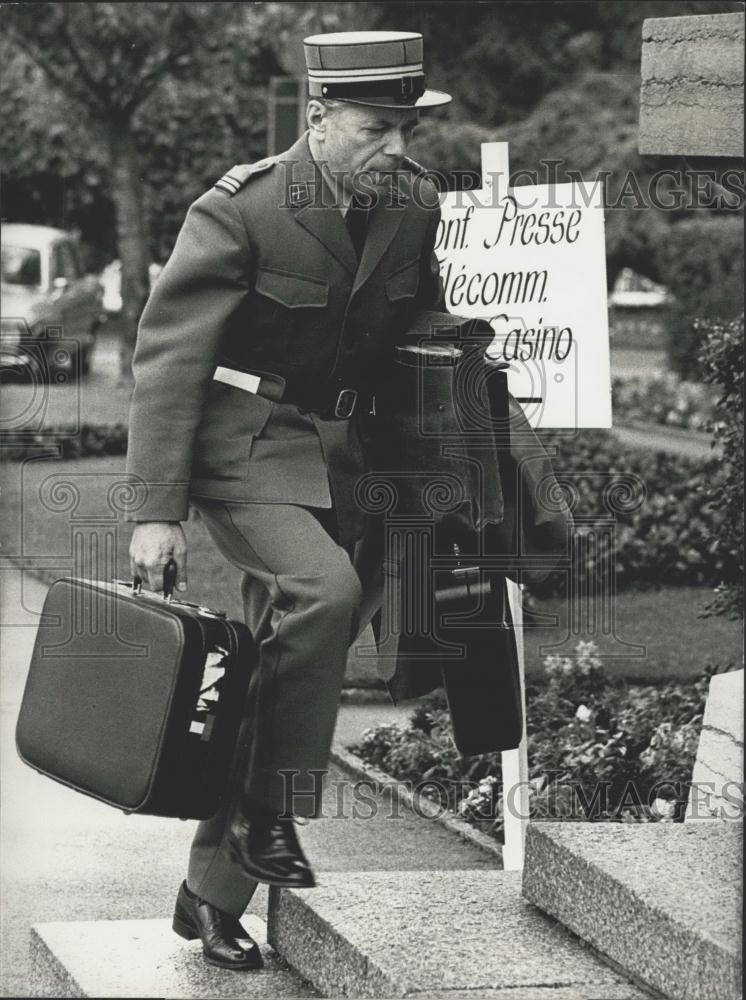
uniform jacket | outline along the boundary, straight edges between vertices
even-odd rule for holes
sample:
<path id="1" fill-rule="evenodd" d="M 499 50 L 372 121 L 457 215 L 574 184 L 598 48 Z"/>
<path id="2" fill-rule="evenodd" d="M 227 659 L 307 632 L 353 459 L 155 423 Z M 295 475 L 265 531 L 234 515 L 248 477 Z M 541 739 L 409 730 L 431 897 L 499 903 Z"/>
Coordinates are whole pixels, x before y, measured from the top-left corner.
<path id="1" fill-rule="evenodd" d="M 140 483 L 128 516 L 130 520 L 184 520 L 190 493 L 229 500 L 295 503 L 336 508 L 341 545 L 361 535 L 366 519 L 353 492 L 367 470 L 430 473 L 440 480 L 444 471 L 468 484 L 459 527 L 461 540 L 476 524 L 496 525 L 507 533 L 497 548 L 511 548 L 516 513 L 506 500 L 502 472 L 487 461 L 486 490 L 474 504 L 474 455 L 445 466 L 437 434 L 424 451 L 411 406 L 418 396 L 393 378 L 396 345 L 419 336 L 445 304 L 434 244 L 440 215 L 436 189 L 421 175 L 400 175 L 396 199 L 381 199 L 371 213 L 366 243 L 359 265 L 340 210 L 333 205 L 304 135 L 290 150 L 270 160 L 230 172 L 239 179 L 209 190 L 191 205 L 170 258 L 156 282 L 141 319 L 133 362 L 135 385 L 131 403 L 127 470 Z M 358 411 L 351 420 L 324 419 L 312 411 L 310 395 L 321 384 L 343 387 L 367 384 L 387 401 L 382 415 L 372 418 Z M 212 379 L 217 365 L 279 376 L 293 402 L 272 400 Z M 412 664 L 404 661 L 394 673 L 381 671 L 391 692 L 406 698 L 438 684 L 437 664 L 426 668 L 427 677 L 412 677 Z M 428 409 L 441 431 L 452 431 L 451 381 L 441 377 L 434 382 Z M 533 538 L 544 516 L 534 507 L 526 523 Z M 556 546 L 558 519 L 550 518 L 550 548 Z M 399 476 L 404 502 L 415 495 Z M 397 404 L 395 385 L 405 387 Z"/>
<path id="2" fill-rule="evenodd" d="M 385 194 L 371 211 L 365 247 L 359 264 L 342 215 L 309 151 L 307 132 L 286 152 L 254 166 L 233 169 L 237 181 L 213 187 L 191 205 L 168 262 L 155 283 L 141 319 L 133 361 L 134 384 L 130 413 L 127 470 L 141 486 L 127 516 L 131 520 L 182 520 L 187 517 L 189 493 L 234 500 L 337 506 L 342 545 L 361 533 L 363 519 L 352 498 L 354 482 L 366 467 L 358 431 L 359 413 L 349 420 L 324 419 L 297 402 L 323 385 L 341 388 L 375 382 L 391 355 L 392 347 L 422 309 L 442 308 L 443 288 L 433 250 L 440 213 L 436 188 L 416 171 L 400 173 L 392 198 Z M 272 400 L 212 379 L 217 365 L 280 375 L 289 402 Z"/>

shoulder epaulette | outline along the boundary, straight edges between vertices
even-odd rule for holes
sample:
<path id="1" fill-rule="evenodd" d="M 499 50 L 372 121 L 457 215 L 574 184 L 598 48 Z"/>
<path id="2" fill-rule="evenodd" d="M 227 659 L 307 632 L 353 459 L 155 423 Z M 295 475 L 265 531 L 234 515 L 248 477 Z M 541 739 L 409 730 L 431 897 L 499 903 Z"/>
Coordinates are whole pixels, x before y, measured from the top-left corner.
<path id="1" fill-rule="evenodd" d="M 236 194 L 247 182 L 251 177 L 264 172 L 274 165 L 276 161 L 276 157 L 269 157 L 252 164 L 239 164 L 234 166 L 213 185 L 231 196 Z"/>

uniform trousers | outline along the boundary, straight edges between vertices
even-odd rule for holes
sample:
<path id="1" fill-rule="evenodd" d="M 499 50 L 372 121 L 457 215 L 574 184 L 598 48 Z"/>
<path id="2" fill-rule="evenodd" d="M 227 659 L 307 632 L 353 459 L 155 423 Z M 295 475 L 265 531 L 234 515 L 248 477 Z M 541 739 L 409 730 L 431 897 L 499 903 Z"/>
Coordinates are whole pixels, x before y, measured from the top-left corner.
<path id="1" fill-rule="evenodd" d="M 363 536 L 345 548 L 337 543 L 335 510 L 282 503 L 236 502 L 191 497 L 215 543 L 225 557 L 243 571 L 241 586 L 245 620 L 258 645 L 259 661 L 250 681 L 243 719 L 233 763 L 230 791 L 215 817 L 199 822 L 191 847 L 187 879 L 189 889 L 219 908 L 240 917 L 258 885 L 232 858 L 225 838 L 231 819 L 245 807 L 246 796 L 297 816 L 320 816 L 323 781 L 332 742 L 349 648 L 378 610 L 382 602 L 383 578 L 380 532 L 376 520 L 370 520 Z"/>

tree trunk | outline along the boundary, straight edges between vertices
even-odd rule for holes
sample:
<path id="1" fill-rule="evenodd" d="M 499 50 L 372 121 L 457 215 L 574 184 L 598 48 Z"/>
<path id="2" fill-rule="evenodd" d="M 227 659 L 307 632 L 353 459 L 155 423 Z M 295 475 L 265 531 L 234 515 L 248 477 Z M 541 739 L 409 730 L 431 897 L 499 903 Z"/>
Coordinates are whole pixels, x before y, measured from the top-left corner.
<path id="1" fill-rule="evenodd" d="M 118 253 L 121 264 L 122 330 L 120 345 L 120 380 L 126 381 L 132 378 L 131 361 L 135 343 L 139 318 L 149 294 L 148 268 L 149 254 L 145 207 L 137 152 L 129 122 L 110 124 L 109 140 L 112 174 L 112 193 L 115 209 Z"/>

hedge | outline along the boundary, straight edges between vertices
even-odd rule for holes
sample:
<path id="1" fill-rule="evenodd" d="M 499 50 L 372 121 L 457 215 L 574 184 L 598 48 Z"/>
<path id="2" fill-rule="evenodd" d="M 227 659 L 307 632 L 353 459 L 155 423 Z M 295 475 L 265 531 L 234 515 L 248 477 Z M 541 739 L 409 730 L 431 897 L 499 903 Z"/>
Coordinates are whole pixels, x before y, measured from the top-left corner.
<path id="1" fill-rule="evenodd" d="M 576 517 L 608 514 L 602 496 L 632 473 L 644 483 L 645 501 L 638 509 L 618 513 L 613 561 L 618 587 L 644 583 L 708 586 L 729 585 L 738 580 L 743 556 L 725 522 L 731 513 L 716 500 L 711 489 L 722 479 L 719 460 L 714 457 L 705 462 L 679 455 L 625 448 L 609 432 L 586 430 L 569 437 L 550 430 L 539 434 L 546 447 L 559 449 L 552 459 L 556 474 L 577 496 Z M 62 458 L 126 454 L 126 425 L 108 426 L 83 425 L 78 435 L 57 437 Z M 39 445 L 50 447 L 50 458 L 55 438 L 53 431 L 21 443 L 6 437 L 4 454 L 12 460 L 39 453 Z M 541 584 L 532 584 L 531 589 L 537 596 L 563 591 L 565 574 L 557 571 Z M 576 564 L 581 573 L 594 571 L 594 563 L 577 557 Z M 597 559 L 605 558 L 606 553 L 598 552 Z M 582 540 L 574 538 L 578 549 Z M 60 428 L 69 434 L 73 428 Z"/>
<path id="2" fill-rule="evenodd" d="M 744 240 L 743 221 L 740 213 L 732 212 L 727 215 L 710 213 L 680 220 L 671 226 L 659 249 L 660 280 L 667 286 L 674 297 L 671 322 L 668 327 L 668 355 L 671 366 L 682 378 L 697 379 L 702 377 L 702 363 L 703 329 L 696 321 L 698 317 L 719 318 L 727 322 L 737 317 L 743 309 Z"/>
<path id="3" fill-rule="evenodd" d="M 28 434 L 7 433 L 3 437 L 3 458 L 18 460 L 38 455 L 48 448 L 50 457 L 64 460 L 107 455 L 125 455 L 127 450 L 128 427 L 124 424 L 104 425 L 83 423 L 79 428 L 75 425 L 58 425 L 48 428 L 43 432 Z"/>
<path id="4" fill-rule="evenodd" d="M 698 431 L 706 431 L 714 411 L 714 394 L 708 385 L 681 380 L 673 372 L 651 377 L 615 377 L 612 381 L 612 407 L 615 424 L 634 423 L 645 423 Z"/>
<path id="5" fill-rule="evenodd" d="M 545 446 L 558 449 L 552 461 L 558 478 L 575 498 L 574 516 L 578 519 L 611 514 L 603 497 L 615 494 L 623 499 L 619 507 L 624 508 L 624 484 L 631 475 L 639 477 L 639 504 L 633 499 L 629 510 L 617 509 L 613 561 L 618 586 L 643 583 L 708 586 L 739 578 L 738 555 L 725 531 L 725 514 L 718 506 L 713 490 L 720 464 L 718 457 L 705 460 L 661 452 L 625 448 L 609 433 L 602 431 L 586 431 L 567 439 L 556 432 L 542 432 L 540 436 Z M 592 572 L 597 561 L 608 558 L 608 551 L 598 551 L 596 559 L 583 562 L 579 555 L 584 529 L 580 525 L 575 538 L 578 560 L 576 570 Z M 532 584 L 531 589 L 537 594 L 555 592 L 562 587 L 563 575 L 555 572 L 542 585 Z"/>
<path id="6" fill-rule="evenodd" d="M 697 331 L 703 340 L 700 361 L 706 381 L 719 388 L 721 394 L 716 406 L 716 416 L 708 427 L 723 443 L 723 458 L 715 470 L 712 489 L 714 497 L 713 514 L 718 522 L 720 550 L 729 552 L 728 569 L 719 583 L 715 599 L 709 609 L 713 613 L 741 619 L 743 613 L 744 601 L 743 573 L 744 567 L 743 519 L 744 507 L 744 368 L 743 361 L 744 339 L 744 314 L 728 324 L 700 321 Z"/>

